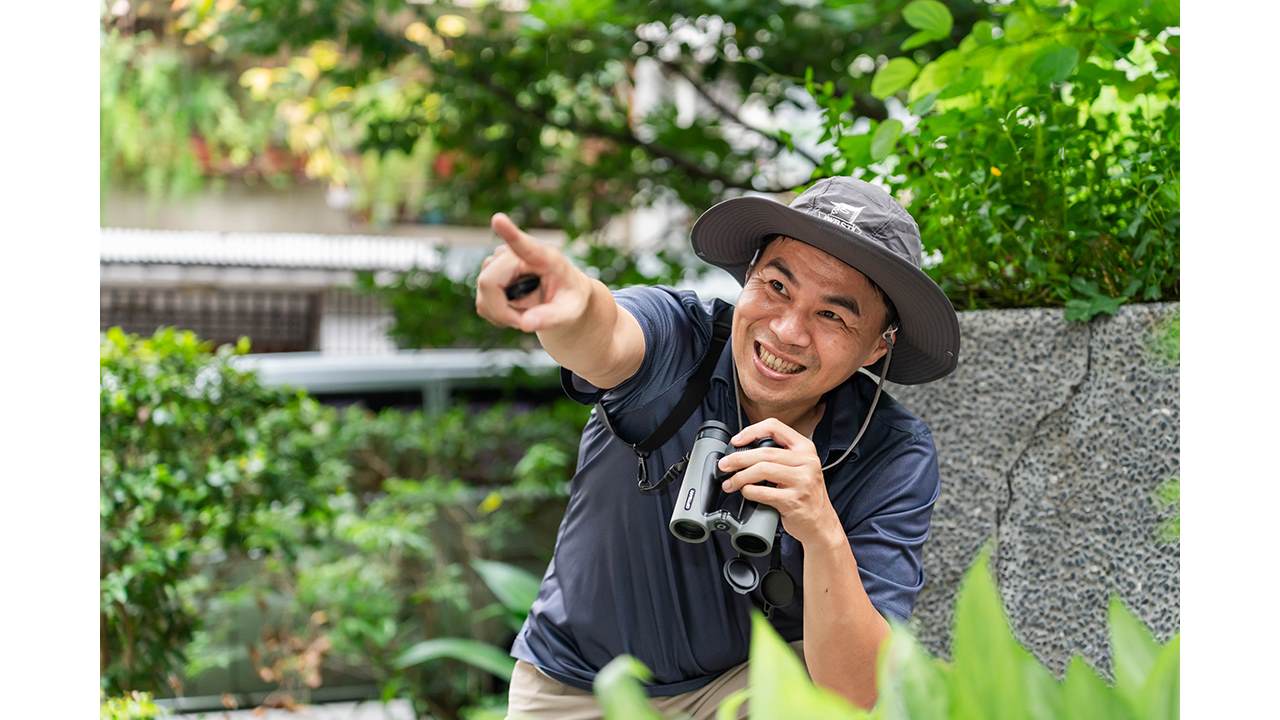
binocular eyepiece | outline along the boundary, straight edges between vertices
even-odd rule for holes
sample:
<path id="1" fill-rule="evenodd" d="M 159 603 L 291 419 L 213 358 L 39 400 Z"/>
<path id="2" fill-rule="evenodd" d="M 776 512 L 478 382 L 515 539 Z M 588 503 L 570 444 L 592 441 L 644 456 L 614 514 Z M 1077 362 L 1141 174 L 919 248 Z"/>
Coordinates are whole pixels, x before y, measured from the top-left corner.
<path id="1" fill-rule="evenodd" d="M 717 464 L 719 459 L 732 452 L 763 447 L 780 447 L 771 438 L 764 438 L 741 448 L 736 448 L 728 442 L 732 435 L 725 425 L 716 421 L 706 421 L 701 426 L 690 454 L 669 527 L 674 536 L 688 543 L 705 542 L 713 531 L 729 532 L 733 547 L 744 555 L 761 556 L 770 554 L 780 516 L 774 508 L 745 499 L 737 516 L 727 510 L 715 507 L 721 483 L 733 474 L 719 471 Z"/>

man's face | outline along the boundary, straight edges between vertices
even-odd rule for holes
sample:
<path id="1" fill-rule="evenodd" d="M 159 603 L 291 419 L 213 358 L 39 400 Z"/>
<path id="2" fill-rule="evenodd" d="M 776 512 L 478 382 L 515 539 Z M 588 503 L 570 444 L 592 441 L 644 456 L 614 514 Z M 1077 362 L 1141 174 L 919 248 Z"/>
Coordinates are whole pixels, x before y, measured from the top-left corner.
<path id="1" fill-rule="evenodd" d="M 742 391 L 749 402 L 762 410 L 774 412 L 785 408 L 806 409 L 816 404 L 822 395 L 850 377 L 859 368 L 877 361 L 887 348 L 880 336 L 887 310 L 877 291 L 863 274 L 817 248 L 791 238 L 781 237 L 769 244 L 750 272 L 736 306 L 733 323 L 733 351 Z"/>

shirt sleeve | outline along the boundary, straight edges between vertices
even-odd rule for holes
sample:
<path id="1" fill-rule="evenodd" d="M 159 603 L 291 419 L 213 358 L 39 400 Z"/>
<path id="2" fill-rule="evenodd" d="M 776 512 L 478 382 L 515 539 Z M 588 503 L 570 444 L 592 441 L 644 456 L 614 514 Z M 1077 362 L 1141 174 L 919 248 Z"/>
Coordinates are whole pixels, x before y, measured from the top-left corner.
<path id="1" fill-rule="evenodd" d="M 611 418 L 619 422 L 618 431 L 628 434 L 626 416 L 634 414 L 685 381 L 695 371 L 711 337 L 711 313 L 692 291 L 678 290 L 663 286 L 636 286 L 613 291 L 612 295 L 620 307 L 634 317 L 642 330 L 645 344 L 645 352 L 639 369 L 629 378 L 613 388 L 600 389 L 572 372 L 564 372 L 563 387 L 572 399 L 585 404 L 602 403 Z"/>
<path id="2" fill-rule="evenodd" d="M 914 436 L 887 459 L 879 470 L 871 474 L 871 484 L 877 489 L 869 510 L 847 533 L 864 587 L 872 603 L 882 615 L 903 621 L 910 617 L 916 598 L 924 583 L 922 547 L 928 536 L 932 511 L 941 489 L 935 445 L 928 430 Z"/>

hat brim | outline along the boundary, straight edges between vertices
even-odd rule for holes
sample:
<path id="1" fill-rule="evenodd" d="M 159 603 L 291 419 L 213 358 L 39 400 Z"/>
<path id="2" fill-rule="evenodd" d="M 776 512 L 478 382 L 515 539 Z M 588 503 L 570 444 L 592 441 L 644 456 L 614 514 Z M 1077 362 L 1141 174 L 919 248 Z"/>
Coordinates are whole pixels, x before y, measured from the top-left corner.
<path id="1" fill-rule="evenodd" d="M 704 212 L 694 224 L 691 234 L 692 247 L 700 258 L 729 272 L 740 284 L 744 284 L 747 270 L 757 251 L 769 237 L 780 234 L 805 242 L 839 259 L 861 272 L 878 285 L 893 302 L 899 317 L 899 326 L 887 380 L 905 385 L 925 383 L 942 377 L 954 370 L 958 361 L 960 337 L 957 315 L 951 302 L 932 279 L 906 259 L 885 248 L 824 220 L 762 197 L 740 197 L 721 202 Z M 867 369 L 879 375 L 883 362 L 882 358 Z"/>

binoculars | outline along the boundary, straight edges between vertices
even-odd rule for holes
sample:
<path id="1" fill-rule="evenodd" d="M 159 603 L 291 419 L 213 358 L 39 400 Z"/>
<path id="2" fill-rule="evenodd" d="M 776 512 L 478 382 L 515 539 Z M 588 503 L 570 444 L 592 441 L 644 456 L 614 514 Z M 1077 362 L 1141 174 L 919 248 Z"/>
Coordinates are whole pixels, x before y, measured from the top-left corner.
<path id="1" fill-rule="evenodd" d="M 777 509 L 744 499 L 737 515 L 717 506 L 722 482 L 733 474 L 719 471 L 717 464 L 719 459 L 732 452 L 763 447 L 779 447 L 771 438 L 765 438 L 738 449 L 729 443 L 732 434 L 724 424 L 716 421 L 706 421 L 701 426 L 691 451 L 669 525 L 671 533 L 684 542 L 701 543 L 708 539 L 712 530 L 730 533 L 732 546 L 743 555 L 764 556 L 771 552 L 779 520 Z"/>

